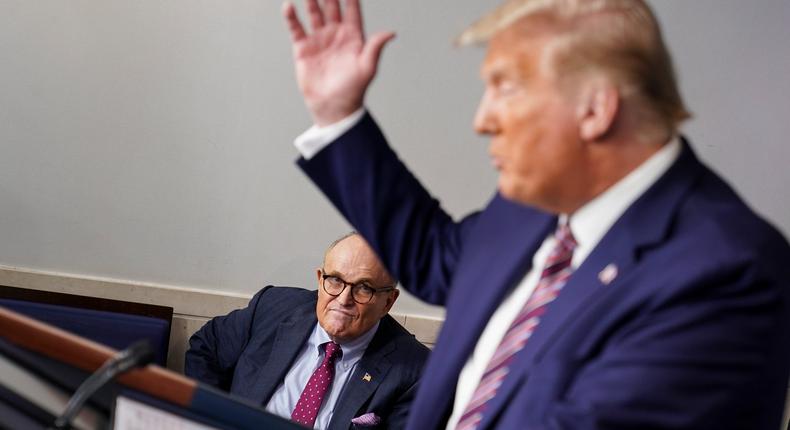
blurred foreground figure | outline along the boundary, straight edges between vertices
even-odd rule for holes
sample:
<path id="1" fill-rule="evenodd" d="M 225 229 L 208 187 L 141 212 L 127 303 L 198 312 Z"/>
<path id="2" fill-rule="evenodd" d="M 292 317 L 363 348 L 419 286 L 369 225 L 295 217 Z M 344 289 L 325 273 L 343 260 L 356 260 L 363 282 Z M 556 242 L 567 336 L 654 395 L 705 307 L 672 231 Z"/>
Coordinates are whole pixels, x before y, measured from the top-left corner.
<path id="1" fill-rule="evenodd" d="M 487 55 L 481 69 L 485 90 L 473 123 L 477 132 L 491 137 L 489 150 L 494 167 L 499 171 L 498 192 L 483 210 L 455 223 L 398 159 L 362 102 L 376 71 L 379 57 L 392 32 L 364 36 L 358 0 L 347 0 L 342 10 L 337 0 L 306 1 L 311 29 L 308 33 L 290 3 L 283 10 L 292 38 L 297 80 L 315 125 L 295 141 L 303 157 L 297 163 L 381 256 L 386 268 L 419 298 L 447 308 L 446 320 L 407 421 L 410 429 L 630 429 L 778 429 L 790 368 L 790 248 L 784 238 L 746 206 L 726 183 L 697 159 L 688 141 L 679 134 L 678 125 L 688 117 L 656 19 L 643 0 L 520 0 L 507 2 L 460 35 L 460 44 L 487 42 Z"/>

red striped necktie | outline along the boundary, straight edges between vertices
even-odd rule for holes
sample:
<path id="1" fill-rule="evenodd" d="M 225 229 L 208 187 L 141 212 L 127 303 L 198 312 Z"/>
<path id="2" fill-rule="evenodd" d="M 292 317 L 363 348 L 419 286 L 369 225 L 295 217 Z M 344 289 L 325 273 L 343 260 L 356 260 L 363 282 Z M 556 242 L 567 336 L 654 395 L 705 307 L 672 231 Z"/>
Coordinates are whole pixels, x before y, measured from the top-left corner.
<path id="1" fill-rule="evenodd" d="M 555 234 L 556 244 L 548 258 L 534 291 L 508 329 L 488 364 L 476 389 L 457 425 L 456 430 L 475 430 L 483 417 L 489 401 L 495 397 L 497 390 L 503 383 L 510 369 L 510 365 L 518 352 L 524 347 L 549 305 L 558 295 L 572 273 L 571 260 L 576 243 L 567 224 L 559 225 Z"/>
<path id="2" fill-rule="evenodd" d="M 325 347 L 325 354 L 322 364 L 315 370 L 304 389 L 292 413 L 291 418 L 293 421 L 311 428 L 313 427 L 323 400 L 332 382 L 335 371 L 335 359 L 342 355 L 342 351 L 339 344 L 332 342 L 323 343 Z"/>

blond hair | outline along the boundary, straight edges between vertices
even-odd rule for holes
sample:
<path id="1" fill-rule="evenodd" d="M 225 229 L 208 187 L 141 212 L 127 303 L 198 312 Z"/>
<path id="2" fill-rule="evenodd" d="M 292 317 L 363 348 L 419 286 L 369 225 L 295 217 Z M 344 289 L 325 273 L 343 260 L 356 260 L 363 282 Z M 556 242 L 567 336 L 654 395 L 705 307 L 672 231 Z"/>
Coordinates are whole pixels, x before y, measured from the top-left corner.
<path id="1" fill-rule="evenodd" d="M 662 125 L 674 131 L 681 122 L 690 117 L 678 89 L 670 56 L 662 38 L 658 22 L 647 4 L 642 0 L 509 0 L 472 25 L 459 36 L 457 44 L 466 45 L 485 42 L 498 32 L 513 25 L 517 25 L 529 35 L 530 25 L 540 21 L 540 31 L 550 30 L 553 37 L 550 43 L 551 61 L 554 72 L 563 77 L 590 71 L 602 72 L 619 84 L 624 95 L 636 98 L 642 106 L 654 112 L 652 116 L 664 123 Z"/>

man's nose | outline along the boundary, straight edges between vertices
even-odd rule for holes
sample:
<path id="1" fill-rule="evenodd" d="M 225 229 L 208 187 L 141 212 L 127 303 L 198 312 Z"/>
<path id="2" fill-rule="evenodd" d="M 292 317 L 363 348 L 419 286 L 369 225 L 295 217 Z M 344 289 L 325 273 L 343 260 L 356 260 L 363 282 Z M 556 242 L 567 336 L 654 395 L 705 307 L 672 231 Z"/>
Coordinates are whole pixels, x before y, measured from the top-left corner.
<path id="1" fill-rule="evenodd" d="M 354 304 L 352 289 L 354 287 L 348 284 L 341 293 L 336 300 L 341 304 L 345 306 L 349 306 Z"/>
<path id="2" fill-rule="evenodd" d="M 482 97 L 478 106 L 474 119 L 473 125 L 476 132 L 483 135 L 488 135 L 496 133 L 497 129 L 495 119 L 492 113 L 490 97 L 487 91 Z"/>

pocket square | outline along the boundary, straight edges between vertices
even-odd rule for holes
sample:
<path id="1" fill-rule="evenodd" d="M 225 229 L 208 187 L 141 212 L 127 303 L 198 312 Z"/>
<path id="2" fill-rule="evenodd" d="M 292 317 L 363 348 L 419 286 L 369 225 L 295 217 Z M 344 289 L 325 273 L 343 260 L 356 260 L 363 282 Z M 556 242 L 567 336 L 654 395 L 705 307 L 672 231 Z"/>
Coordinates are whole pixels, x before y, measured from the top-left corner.
<path id="1" fill-rule="evenodd" d="M 370 426 L 375 426 L 381 423 L 381 418 L 374 413 L 370 412 L 357 417 L 352 419 L 351 422 L 355 425 L 363 427 Z"/>

